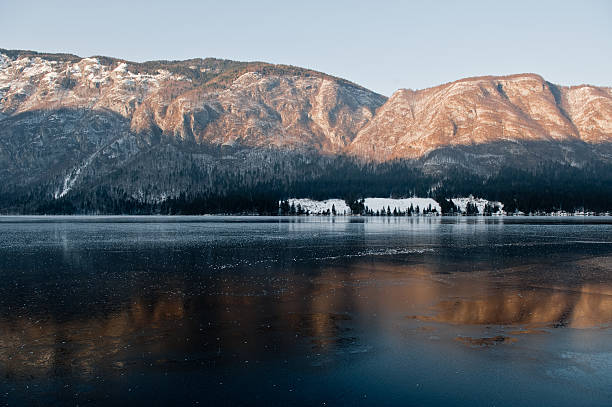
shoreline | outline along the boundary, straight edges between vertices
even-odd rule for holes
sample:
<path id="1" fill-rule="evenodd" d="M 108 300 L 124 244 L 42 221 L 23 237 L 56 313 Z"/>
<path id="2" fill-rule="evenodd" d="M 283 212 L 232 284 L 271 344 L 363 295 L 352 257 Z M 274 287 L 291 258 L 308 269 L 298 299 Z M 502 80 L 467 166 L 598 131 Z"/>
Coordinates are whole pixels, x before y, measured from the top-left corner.
<path id="1" fill-rule="evenodd" d="M 271 215 L 249 214 L 225 214 L 175 214 L 171 215 L 165 214 L 0 214 L 0 219 L 13 218 L 40 218 L 44 219 L 55 218 L 219 218 L 223 217 L 228 218 L 260 218 L 283 219 L 391 219 L 432 219 L 440 218 L 449 219 L 454 218 L 477 219 L 506 219 L 529 218 L 568 218 L 572 219 L 589 218 L 612 218 L 612 213 L 587 215 L 579 214 L 581 215 L 569 214 L 565 215 L 555 214 L 529 214 L 511 215 L 505 214 L 483 215 L 464 215 L 460 214 L 450 215 L 414 215 L 410 216 L 400 215 L 355 215 L 349 214 L 327 215 L 318 214 L 314 215 Z"/>

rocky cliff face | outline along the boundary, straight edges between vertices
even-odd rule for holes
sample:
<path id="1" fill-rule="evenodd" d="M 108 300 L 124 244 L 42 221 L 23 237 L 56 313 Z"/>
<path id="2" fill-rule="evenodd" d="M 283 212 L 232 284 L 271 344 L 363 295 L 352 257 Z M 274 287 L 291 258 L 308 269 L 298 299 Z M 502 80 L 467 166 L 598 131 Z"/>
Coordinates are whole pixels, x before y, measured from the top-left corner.
<path id="1" fill-rule="evenodd" d="M 105 57 L 82 58 L 72 55 L 0 50 L 0 176 L 5 181 L 0 190 L 29 194 L 33 190 L 59 199 L 75 190 L 105 185 L 140 200 L 162 200 L 185 191 L 219 189 L 219 174 L 236 174 L 243 185 L 253 185 L 259 182 L 288 182 L 298 174 L 316 177 L 323 169 L 321 162 L 340 155 L 371 162 L 407 159 L 433 173 L 453 165 L 484 175 L 503 164 L 526 165 L 550 159 L 578 166 L 593 160 L 612 161 L 612 89 L 590 86 L 560 87 L 532 74 L 466 79 L 420 91 L 398 90 L 389 99 L 345 80 L 306 69 L 255 62 L 249 63 L 212 59 L 137 63 Z"/>
<path id="2" fill-rule="evenodd" d="M 28 112 L 70 108 L 112 112 L 129 122 L 131 132 L 169 135 L 184 140 L 221 145 L 240 144 L 253 147 L 309 148 L 324 153 L 338 153 L 346 148 L 387 98 L 345 81 L 316 72 L 298 68 L 257 63 L 242 63 L 210 59 L 178 62 L 157 62 L 140 64 L 100 57 L 84 58 L 0 51 L 0 114 L 5 118 Z"/>
<path id="3" fill-rule="evenodd" d="M 19 51 L 0 52 L 0 118 L 9 118 L 25 112 L 46 111 L 68 108 L 112 112 L 129 122 L 132 133 L 162 134 L 200 143 L 310 149 L 324 153 L 350 153 L 365 159 L 384 160 L 399 158 L 417 158 L 439 147 L 480 144 L 509 140 L 544 141 L 579 141 L 597 143 L 612 141 L 612 89 L 590 86 L 563 87 L 552 84 L 533 74 L 465 79 L 425 90 L 398 90 L 389 99 L 343 80 L 309 70 L 258 63 L 243 63 L 213 59 L 136 64 L 104 57 L 83 58 L 67 55 L 50 55 Z"/>
<path id="4" fill-rule="evenodd" d="M 533 74 L 513 75 L 514 76 L 469 78 L 433 88 L 418 91 L 399 90 L 380 108 L 375 116 L 359 133 L 349 148 L 353 154 L 371 159 L 383 161 L 396 158 L 418 158 L 441 147 L 478 145 L 509 141 L 516 142 L 569 142 L 602 143 L 612 141 L 612 89 L 589 86 L 562 87 L 546 82 L 542 77 Z"/>

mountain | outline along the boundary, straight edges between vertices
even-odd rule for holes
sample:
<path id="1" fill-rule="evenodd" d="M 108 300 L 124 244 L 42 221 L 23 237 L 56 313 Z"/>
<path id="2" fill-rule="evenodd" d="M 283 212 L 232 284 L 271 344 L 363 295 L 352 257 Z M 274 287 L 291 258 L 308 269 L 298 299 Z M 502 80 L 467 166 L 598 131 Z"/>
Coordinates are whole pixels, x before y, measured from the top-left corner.
<path id="1" fill-rule="evenodd" d="M 421 91 L 399 90 L 382 106 L 374 118 L 360 132 L 350 147 L 351 151 L 358 155 L 380 160 L 421 157 L 426 153 L 445 146 L 483 144 L 506 140 L 513 141 L 538 141 L 557 142 L 578 141 L 595 144 L 612 141 L 612 89 L 591 86 L 561 87 L 546 81 L 539 75 L 524 74 L 500 77 L 482 77 L 465 79 Z"/>
<path id="2" fill-rule="evenodd" d="M 262 168 L 262 156 L 309 153 L 332 154 L 342 152 L 387 98 L 346 81 L 306 69 L 260 63 L 246 63 L 212 59 L 198 59 L 176 62 L 159 61 L 140 64 L 104 57 L 80 58 L 76 56 L 1 50 L 0 55 L 0 174 L 17 188 L 41 188 L 56 198 L 62 197 L 79 184 L 97 185 L 109 175 L 128 174 L 115 181 L 126 189 L 129 195 L 139 199 L 162 199 L 190 189 L 185 180 L 167 179 L 171 172 L 185 170 L 185 161 L 191 168 L 191 162 L 204 172 L 237 171 L 235 161 L 239 161 L 240 170 L 247 172 L 253 169 L 268 173 L 270 169 Z M 144 185 L 133 178 L 141 170 L 145 179 L 153 171 L 157 176 L 153 185 Z M 268 151 L 241 152 L 236 159 L 228 153 L 245 146 Z M 197 188 L 203 191 L 207 187 L 198 183 Z M 219 147 L 226 148 L 222 154 L 217 151 Z M 142 165 L 157 168 L 142 169 Z M 219 160 L 218 154 L 228 159 Z"/>
<path id="3" fill-rule="evenodd" d="M 465 79 L 428 89 L 416 91 L 402 89 L 394 93 L 373 118 L 358 134 L 348 149 L 355 155 L 381 161 L 402 158 L 418 158 L 431 166 L 463 163 L 464 167 L 486 173 L 491 166 L 535 164 L 545 158 L 580 166 L 594 159 L 610 160 L 612 151 L 609 144 L 612 140 L 612 89 L 587 85 L 564 87 L 553 84 L 533 73 L 499 77 L 481 77 Z"/>
<path id="4" fill-rule="evenodd" d="M 132 133 L 166 135 L 183 140 L 218 145 L 231 145 L 238 143 L 252 147 L 272 146 L 291 149 L 312 148 L 321 153 L 337 153 L 343 151 L 384 102 L 386 98 L 347 81 L 307 69 L 261 63 L 246 63 L 212 59 L 197 59 L 177 62 L 157 61 L 140 64 L 104 57 L 80 58 L 69 55 L 52 55 L 21 52 L 0 51 L 0 88 L 2 92 L 1 112 L 4 118 L 35 111 L 46 112 L 61 109 L 83 109 L 117 114 L 127 122 Z"/>
<path id="5" fill-rule="evenodd" d="M 424 90 L 398 90 L 389 99 L 346 80 L 303 68 L 259 62 L 239 62 L 212 58 L 138 63 L 107 57 L 82 58 L 74 55 L 0 49 L 0 178 L 0 210 L 21 212 L 53 210 L 60 204 L 75 210 L 121 211 L 123 207 L 143 207 L 181 200 L 207 199 L 212 202 L 254 191 L 271 201 L 291 193 L 323 196 L 334 185 L 352 195 L 359 186 L 398 194 L 431 193 L 460 183 L 481 185 L 481 178 L 489 181 L 507 168 L 534 169 L 553 163 L 566 171 L 584 171 L 582 177 L 597 175 L 612 162 L 612 89 L 587 85 L 570 87 L 557 86 L 534 74 L 470 78 Z"/>

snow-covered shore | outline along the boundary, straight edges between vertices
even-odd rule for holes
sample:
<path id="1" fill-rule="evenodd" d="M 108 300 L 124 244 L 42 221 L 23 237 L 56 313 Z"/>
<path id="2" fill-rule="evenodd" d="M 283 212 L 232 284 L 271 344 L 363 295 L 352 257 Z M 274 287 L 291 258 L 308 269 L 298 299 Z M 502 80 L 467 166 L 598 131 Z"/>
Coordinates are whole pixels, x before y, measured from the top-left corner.
<path id="1" fill-rule="evenodd" d="M 334 209 L 337 215 L 351 215 L 351 210 L 344 200 L 340 199 L 330 199 L 322 201 L 318 201 L 309 199 L 297 199 L 293 198 L 288 200 L 290 205 L 296 208 L 300 207 L 302 211 L 306 212 L 311 215 L 332 214 Z"/>
<path id="2" fill-rule="evenodd" d="M 485 212 L 485 208 L 488 204 L 492 208 L 499 208 L 499 211 L 492 211 L 502 215 L 504 206 L 501 202 L 495 201 L 491 201 L 484 199 L 480 198 L 476 198 L 472 196 L 468 197 L 460 198 L 453 198 L 451 199 L 454 205 L 457 206 L 462 213 L 466 213 L 468 203 L 476 206 L 479 214 L 483 214 Z"/>
<path id="3" fill-rule="evenodd" d="M 420 214 L 426 209 L 430 208 L 439 214 L 441 211 L 440 204 L 431 198 L 420 198 L 414 197 L 412 198 L 393 199 L 391 198 L 366 198 L 364 202 L 365 207 L 369 210 L 375 211 L 387 211 L 388 208 L 392 212 L 395 208 L 398 211 L 404 212 L 408 211 L 411 207 L 416 211 L 417 206 Z"/>
<path id="4" fill-rule="evenodd" d="M 425 212 L 429 214 L 441 214 L 441 208 L 439 203 L 431 198 L 422 198 L 416 197 L 395 199 L 393 198 L 384 198 L 370 197 L 363 200 L 365 212 L 386 214 L 388 211 L 392 212 L 407 213 L 412 207 L 412 214 L 422 214 Z M 341 199 L 331 199 L 320 201 L 304 198 L 292 198 L 287 201 L 296 212 L 313 215 L 333 214 L 334 210 L 337 215 L 349 215 L 353 213 L 347 203 Z M 469 202 L 477 207 L 478 213 L 483 214 L 487 205 L 499 208 L 498 214 L 503 214 L 503 204 L 496 202 L 470 196 L 463 198 L 461 197 L 452 199 L 453 203 L 459 208 L 462 213 L 465 213 Z"/>
<path id="5" fill-rule="evenodd" d="M 396 199 L 371 197 L 359 200 L 359 204 L 363 204 L 362 210 L 366 213 L 372 215 L 386 215 L 389 211 L 393 214 L 406 215 L 412 210 L 411 215 L 423 215 L 436 216 L 442 214 L 441 205 L 432 198 L 421 198 L 417 197 Z M 452 202 L 460 212 L 455 214 L 474 215 L 490 215 L 553 216 L 609 216 L 609 213 L 581 212 L 574 212 L 558 211 L 549 213 L 541 212 L 526 214 L 522 212 L 506 213 L 503 203 L 496 201 L 491 201 L 484 199 L 470 196 L 451 198 Z M 342 199 L 331 199 L 320 201 L 304 198 L 292 198 L 287 200 L 292 211 L 282 214 L 335 215 L 340 216 L 353 214 L 347 202 Z M 468 203 L 470 207 L 471 211 L 468 211 Z M 473 212 L 475 207 L 478 212 Z"/>

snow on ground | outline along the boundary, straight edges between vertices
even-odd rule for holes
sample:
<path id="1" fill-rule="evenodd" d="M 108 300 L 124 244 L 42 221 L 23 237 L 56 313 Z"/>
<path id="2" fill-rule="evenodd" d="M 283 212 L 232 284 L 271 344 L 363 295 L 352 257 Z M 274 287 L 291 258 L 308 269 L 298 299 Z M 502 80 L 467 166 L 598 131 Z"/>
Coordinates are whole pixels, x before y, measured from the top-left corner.
<path id="1" fill-rule="evenodd" d="M 414 211 L 418 205 L 421 213 L 431 205 L 432 210 L 434 207 L 439 214 L 441 210 L 440 205 L 434 200 L 430 198 L 418 198 L 413 198 L 396 199 L 386 198 L 365 198 L 365 206 L 375 212 L 378 211 L 390 209 L 392 212 L 396 207 L 398 211 L 406 212 L 412 204 Z"/>
<path id="2" fill-rule="evenodd" d="M 298 203 L 304 211 L 309 211 L 310 214 L 321 214 L 329 210 L 331 214 L 332 206 L 334 206 L 338 215 L 346 214 L 347 215 L 352 214 L 350 209 L 344 200 L 340 199 L 330 199 L 323 201 L 317 201 L 309 199 L 289 199 L 289 205 L 294 205 L 297 209 Z"/>
<path id="3" fill-rule="evenodd" d="M 64 179 L 61 191 L 57 190 L 54 195 L 54 198 L 57 199 L 61 198 L 68 194 L 78 179 L 81 173 L 85 168 L 89 166 L 96 156 L 101 150 L 98 150 L 91 155 L 82 165 L 73 169 Z"/>
<path id="4" fill-rule="evenodd" d="M 431 205 L 431 209 L 435 209 L 439 215 L 441 211 L 440 205 L 433 198 L 420 198 L 415 197 L 411 198 L 396 199 L 388 198 L 365 198 L 364 206 L 368 209 L 374 212 L 379 211 L 386 211 L 388 207 L 392 213 L 394 209 L 405 213 L 412 206 L 415 211 L 418 206 L 421 213 Z M 347 214 L 351 214 L 351 211 L 345 201 L 340 199 L 331 199 L 323 201 L 319 201 L 308 199 L 297 199 L 293 198 L 288 200 L 290 205 L 301 206 L 304 211 L 307 211 L 311 214 L 320 214 L 325 213 L 328 209 L 331 213 L 332 206 L 334 206 L 338 215 Z M 467 203 L 471 203 L 476 205 L 480 214 L 484 213 L 485 204 L 501 208 L 499 214 L 503 214 L 503 203 L 495 201 L 489 201 L 485 199 L 470 196 L 468 197 L 460 197 L 452 199 L 453 203 L 463 212 L 466 212 Z"/>
<path id="5" fill-rule="evenodd" d="M 488 203 L 492 206 L 496 206 L 500 208 L 500 212 L 502 210 L 504 205 L 500 202 L 496 201 L 489 201 L 485 199 L 480 198 L 476 198 L 470 195 L 469 197 L 452 198 L 452 202 L 459 208 L 461 212 L 466 212 L 467 203 L 471 203 L 476 205 L 478 209 L 479 214 L 483 214 L 485 205 Z"/>
<path id="6" fill-rule="evenodd" d="M 51 65 L 49 61 L 39 60 L 27 67 L 22 71 L 22 75 L 27 78 L 30 78 L 36 76 L 42 75 L 53 71 L 53 67 Z"/>
<path id="7" fill-rule="evenodd" d="M 9 57 L 4 54 L 0 53 L 0 69 L 7 67 L 9 63 Z"/>

